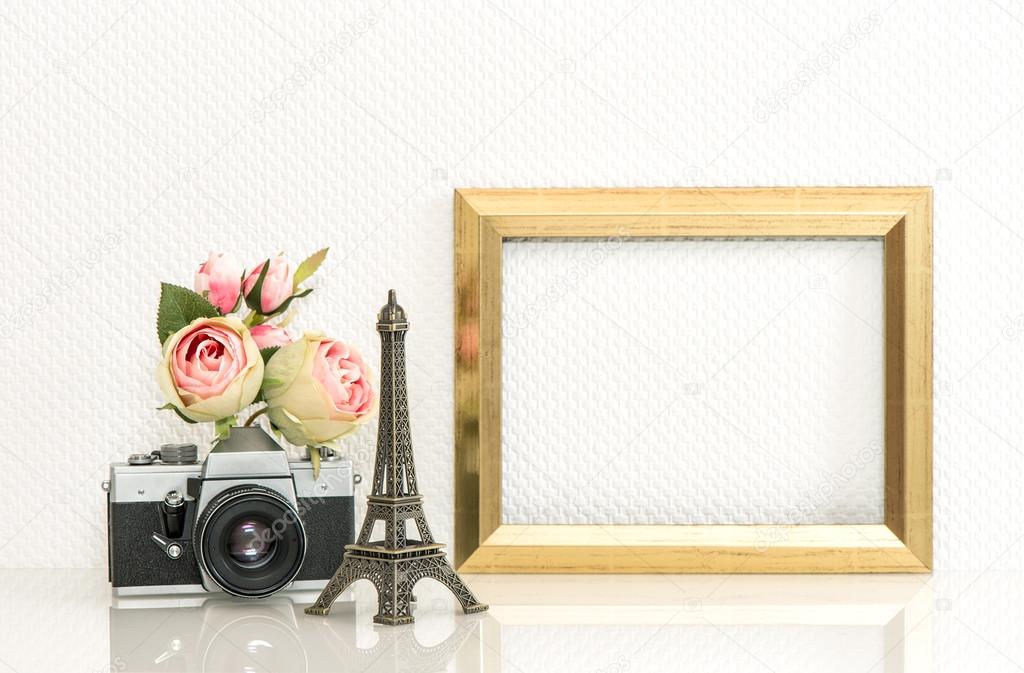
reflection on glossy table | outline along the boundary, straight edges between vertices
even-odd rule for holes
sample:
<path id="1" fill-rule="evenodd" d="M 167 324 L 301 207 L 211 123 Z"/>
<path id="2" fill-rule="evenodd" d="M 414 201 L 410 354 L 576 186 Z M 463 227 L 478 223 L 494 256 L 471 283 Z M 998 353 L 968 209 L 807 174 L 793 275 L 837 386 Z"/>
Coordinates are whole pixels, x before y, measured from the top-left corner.
<path id="1" fill-rule="evenodd" d="M 38 671 L 271 671 L 537 671 L 621 673 L 652 670 L 735 671 L 923 671 L 965 665 L 973 670 L 1012 670 L 1021 645 L 1000 635 L 1000 625 L 1020 611 L 1020 574 L 893 576 L 573 576 L 466 576 L 476 593 L 491 605 L 490 613 L 464 616 L 444 587 L 425 581 L 417 586 L 416 624 L 405 627 L 375 626 L 370 622 L 377 606 L 371 585 L 361 582 L 339 599 L 329 617 L 310 617 L 301 612 L 317 594 L 283 594 L 261 601 L 244 601 L 209 595 L 126 599 L 112 597 L 103 571 L 73 570 L 0 570 L 4 600 L 0 671 L 22 673 Z"/>

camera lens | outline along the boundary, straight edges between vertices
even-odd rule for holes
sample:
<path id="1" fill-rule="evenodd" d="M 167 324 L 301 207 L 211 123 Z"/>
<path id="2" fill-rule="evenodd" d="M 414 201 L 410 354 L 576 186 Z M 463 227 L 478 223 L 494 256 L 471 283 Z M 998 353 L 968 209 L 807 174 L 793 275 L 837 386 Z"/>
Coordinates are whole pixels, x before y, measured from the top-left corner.
<path id="1" fill-rule="evenodd" d="M 252 518 L 245 518 L 233 525 L 229 534 L 227 548 L 228 553 L 233 560 L 244 567 L 255 567 L 267 561 L 273 554 L 276 544 L 275 537 L 270 524 L 262 519 Z"/>
<path id="2" fill-rule="evenodd" d="M 269 596 L 291 583 L 300 570 L 305 555 L 306 537 L 300 518 L 291 503 L 277 492 L 263 486 L 245 485 L 229 489 L 214 498 L 197 519 L 193 535 L 198 561 L 205 572 L 224 591 L 239 596 L 253 598 Z"/>

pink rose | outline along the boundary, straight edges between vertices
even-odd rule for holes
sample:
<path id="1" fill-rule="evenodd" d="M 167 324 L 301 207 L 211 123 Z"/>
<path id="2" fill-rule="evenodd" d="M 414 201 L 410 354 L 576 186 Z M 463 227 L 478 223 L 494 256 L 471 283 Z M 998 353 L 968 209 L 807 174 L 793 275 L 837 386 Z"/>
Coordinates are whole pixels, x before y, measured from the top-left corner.
<path id="1" fill-rule="evenodd" d="M 207 261 L 201 265 L 195 276 L 194 287 L 196 292 L 206 297 L 223 314 L 230 313 L 237 305 L 241 288 L 241 281 L 244 271 L 240 263 L 230 254 L 211 252 Z"/>
<path id="2" fill-rule="evenodd" d="M 307 332 L 303 337 L 280 349 L 271 357 L 266 367 L 264 390 L 270 419 L 291 443 L 297 445 L 321 445 L 333 442 L 353 432 L 361 425 L 369 421 L 378 401 L 370 380 L 369 369 L 359 353 L 341 341 L 326 338 L 318 332 Z"/>
<path id="3" fill-rule="evenodd" d="M 265 323 L 251 328 L 250 332 L 259 349 L 284 346 L 290 344 L 294 339 L 287 329 Z"/>
<path id="4" fill-rule="evenodd" d="M 234 317 L 199 318 L 169 337 L 163 347 L 163 358 L 157 373 L 158 382 L 165 399 L 187 417 L 198 422 L 210 422 L 229 417 L 253 402 L 261 386 L 264 370 L 264 364 L 254 339 L 241 321 Z"/>
<path id="5" fill-rule="evenodd" d="M 373 401 L 373 390 L 368 379 L 368 369 L 360 354 L 339 340 L 324 340 L 320 344 L 314 357 L 312 374 L 314 378 L 324 387 L 337 411 L 360 416 L 366 413 L 371 409 Z"/>
<path id="6" fill-rule="evenodd" d="M 269 267 L 263 282 L 260 300 L 260 309 L 262 313 L 267 314 L 271 313 L 284 303 L 293 293 L 295 266 L 283 256 L 279 255 L 269 259 Z M 244 282 L 244 291 L 247 296 L 253 289 L 266 262 L 259 265 L 249 273 Z"/>

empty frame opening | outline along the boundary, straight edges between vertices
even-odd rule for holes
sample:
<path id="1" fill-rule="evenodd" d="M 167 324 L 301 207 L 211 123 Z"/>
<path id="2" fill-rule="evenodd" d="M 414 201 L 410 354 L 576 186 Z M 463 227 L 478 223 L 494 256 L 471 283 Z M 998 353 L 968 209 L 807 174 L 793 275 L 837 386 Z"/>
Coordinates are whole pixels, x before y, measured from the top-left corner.
<path id="1" fill-rule="evenodd" d="M 518 239 L 504 241 L 502 256 L 502 518 L 505 524 L 868 524 L 883 522 L 884 347 L 883 336 L 883 247 L 881 238 L 803 239 Z"/>

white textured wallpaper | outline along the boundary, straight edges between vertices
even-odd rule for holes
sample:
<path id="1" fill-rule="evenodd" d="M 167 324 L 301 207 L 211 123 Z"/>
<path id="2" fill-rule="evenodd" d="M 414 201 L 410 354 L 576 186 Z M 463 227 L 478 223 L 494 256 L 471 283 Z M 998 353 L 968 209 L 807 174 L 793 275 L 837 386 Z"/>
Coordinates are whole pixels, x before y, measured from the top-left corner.
<path id="1" fill-rule="evenodd" d="M 881 240 L 612 239 L 507 241 L 503 247 L 502 436 L 503 517 L 506 523 L 626 524 L 630 523 L 755 524 L 879 523 L 883 521 L 883 245 Z"/>
<path id="2" fill-rule="evenodd" d="M 88 1 L 55 5 L 9 0 L 0 6 L 0 263 L 3 275 L 0 315 L 0 499 L 0 567 L 105 565 L 103 479 L 108 461 L 173 440 L 207 441 L 207 435 L 164 412 L 152 372 L 158 356 L 154 320 L 159 280 L 187 282 L 209 250 L 232 250 L 251 262 L 281 249 L 297 257 L 326 244 L 333 248 L 297 321 L 359 344 L 372 362 L 379 356 L 372 322 L 388 287 L 396 287 L 413 324 L 408 343 L 413 434 L 427 515 L 438 540 L 452 540 L 453 277 L 452 192 L 455 187 L 841 185 L 933 185 L 935 189 L 935 560 L 940 569 L 1024 568 L 1024 413 L 1024 159 L 1023 7 L 1009 2 L 856 1 L 847 3 L 739 1 L 708 2 L 407 2 L 373 3 Z M 375 427 L 368 427 L 347 442 L 361 471 L 368 474 Z"/>

